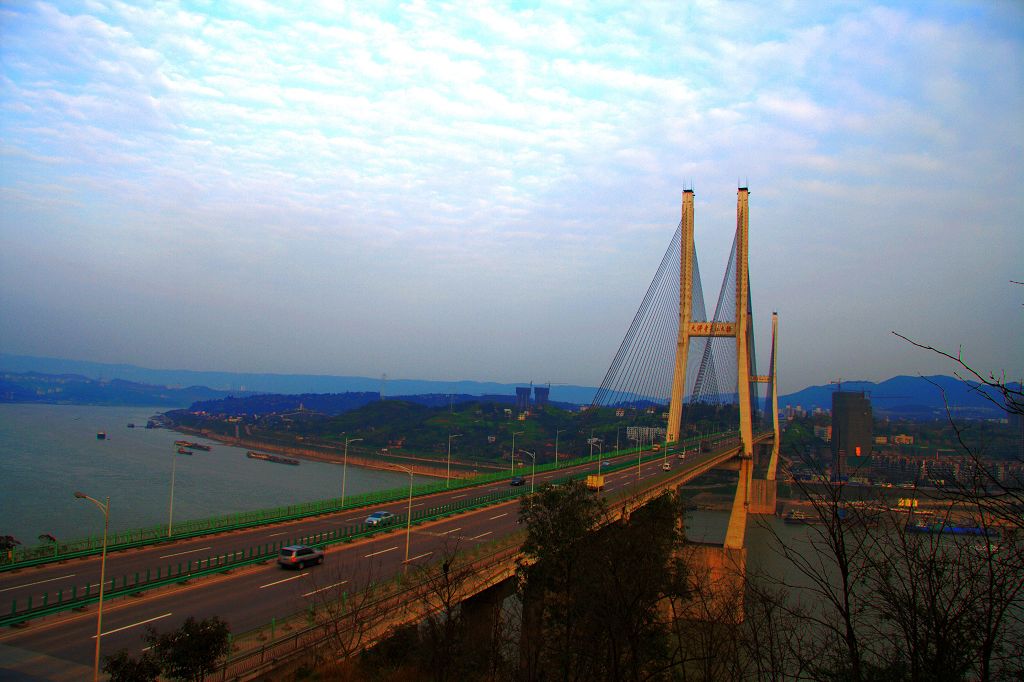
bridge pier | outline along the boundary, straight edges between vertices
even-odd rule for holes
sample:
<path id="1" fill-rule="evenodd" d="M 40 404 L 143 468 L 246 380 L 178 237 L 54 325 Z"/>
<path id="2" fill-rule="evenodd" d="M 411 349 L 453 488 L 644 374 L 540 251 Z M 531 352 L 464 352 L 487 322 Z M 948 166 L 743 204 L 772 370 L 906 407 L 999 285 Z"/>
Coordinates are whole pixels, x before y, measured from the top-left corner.
<path id="1" fill-rule="evenodd" d="M 731 548 L 720 545 L 700 543 L 687 543 L 683 549 L 684 562 L 688 569 L 688 584 L 690 599 L 675 617 L 706 622 L 741 623 L 745 616 L 744 608 L 745 576 L 747 551 L 745 547 Z"/>
<path id="2" fill-rule="evenodd" d="M 776 513 L 777 505 L 777 480 L 752 479 L 751 483 L 750 502 L 748 513 L 760 515 L 772 515 Z"/>

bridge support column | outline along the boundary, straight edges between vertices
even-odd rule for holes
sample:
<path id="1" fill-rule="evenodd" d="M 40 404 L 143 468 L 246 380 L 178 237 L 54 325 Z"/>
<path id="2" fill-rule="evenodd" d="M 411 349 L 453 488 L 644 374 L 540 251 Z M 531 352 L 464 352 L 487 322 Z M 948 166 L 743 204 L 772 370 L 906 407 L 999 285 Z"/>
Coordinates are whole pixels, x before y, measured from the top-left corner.
<path id="1" fill-rule="evenodd" d="M 688 582 L 690 600 L 675 617 L 708 622 L 741 623 L 745 618 L 744 607 L 746 548 L 733 549 L 715 544 L 686 544 L 684 551 L 685 563 L 689 571 Z"/>
<path id="2" fill-rule="evenodd" d="M 740 466 L 737 487 L 729 520 L 724 546 L 731 549 L 740 549 L 744 547 L 745 532 L 751 497 L 753 462 L 752 458 L 740 455 Z"/>
<path id="3" fill-rule="evenodd" d="M 751 484 L 750 505 L 748 511 L 751 514 L 764 515 L 770 515 L 776 513 L 777 501 L 777 482 L 773 480 L 752 479 Z"/>
<path id="4" fill-rule="evenodd" d="M 504 641 L 503 633 L 506 628 L 503 609 L 504 602 L 515 592 L 514 579 L 510 578 L 470 597 L 461 603 L 461 616 L 466 627 L 469 648 L 478 651 L 496 651 Z"/>

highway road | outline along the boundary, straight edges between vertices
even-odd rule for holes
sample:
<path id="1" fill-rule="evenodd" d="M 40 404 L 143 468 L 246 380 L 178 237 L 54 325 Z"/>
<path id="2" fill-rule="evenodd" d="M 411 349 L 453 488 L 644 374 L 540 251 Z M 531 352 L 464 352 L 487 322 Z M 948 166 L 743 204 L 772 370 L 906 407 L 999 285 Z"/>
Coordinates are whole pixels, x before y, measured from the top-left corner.
<path id="1" fill-rule="evenodd" d="M 402 523 L 374 537 L 328 546 L 324 564 L 299 571 L 281 569 L 274 563 L 252 565 L 221 574 L 105 602 L 102 650 L 108 655 L 124 647 L 136 655 L 141 652 L 146 624 L 164 632 L 178 627 L 189 615 L 199 619 L 216 615 L 228 622 L 233 633 L 243 633 L 339 596 L 342 591 L 358 591 L 371 580 L 386 580 L 402 570 L 405 557 L 405 527 Z M 95 643 L 96 612 L 94 605 L 83 611 L 43 617 L 0 633 L 0 679 L 4 670 L 47 670 L 45 679 L 78 679 L 83 666 L 91 666 Z M 359 524 L 372 508 L 136 550 L 108 556 L 108 576 L 139 570 L 190 555 L 225 553 L 252 545 Z M 466 549 L 501 538 L 517 529 L 519 499 L 413 526 L 410 537 L 410 564 L 424 564 L 453 548 Z M 49 586 L 99 580 L 98 558 L 90 558 L 3 574 L 0 578 L 0 597 Z M 615 464 L 634 463 L 606 476 L 605 495 L 648 486 L 685 468 L 697 468 L 717 453 L 690 454 L 685 462 L 670 460 L 676 471 L 664 473 L 661 458 L 642 464 L 638 481 L 635 453 L 611 461 Z M 415 499 L 414 504 L 441 504 L 458 496 L 509 488 L 507 481 L 476 488 L 463 489 Z M 579 474 L 594 472 L 594 462 L 582 466 L 537 475 L 537 486 L 572 472 Z M 398 514 L 404 512 L 404 505 L 397 503 L 387 507 Z"/>

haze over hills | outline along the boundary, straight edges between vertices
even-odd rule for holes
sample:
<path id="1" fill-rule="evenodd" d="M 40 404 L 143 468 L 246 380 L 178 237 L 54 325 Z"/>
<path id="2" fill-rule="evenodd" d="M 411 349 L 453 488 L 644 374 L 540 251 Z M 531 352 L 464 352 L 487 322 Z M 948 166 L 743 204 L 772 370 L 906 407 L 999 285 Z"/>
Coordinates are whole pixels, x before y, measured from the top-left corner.
<path id="1" fill-rule="evenodd" d="M 62 359 L 0 354 L 0 371 L 18 374 L 66 375 L 75 375 L 94 385 L 54 399 L 25 389 L 40 382 L 40 377 L 27 378 L 7 377 L 0 396 L 0 402 L 87 402 L 97 404 L 163 404 L 183 407 L 199 400 L 219 400 L 230 394 L 237 397 L 256 393 L 303 394 L 377 393 L 383 389 L 385 397 L 436 395 L 485 396 L 489 398 L 514 395 L 516 387 L 529 383 L 509 384 L 473 381 L 387 380 L 366 377 L 216 372 L 150 369 L 124 364 L 111 364 Z M 954 377 L 938 375 L 929 377 L 898 376 L 879 383 L 864 381 L 843 381 L 842 390 L 867 392 L 877 415 L 914 418 L 944 417 L 947 403 L 954 415 L 976 418 L 999 418 L 1006 416 L 973 384 L 968 384 Z M 789 405 L 810 411 L 815 408 L 830 409 L 834 384 L 824 384 L 779 397 L 780 407 Z M 551 401 L 579 405 L 591 403 L 596 387 L 555 385 L 551 387 Z M 158 403 L 147 402 L 154 394 L 162 397 Z"/>

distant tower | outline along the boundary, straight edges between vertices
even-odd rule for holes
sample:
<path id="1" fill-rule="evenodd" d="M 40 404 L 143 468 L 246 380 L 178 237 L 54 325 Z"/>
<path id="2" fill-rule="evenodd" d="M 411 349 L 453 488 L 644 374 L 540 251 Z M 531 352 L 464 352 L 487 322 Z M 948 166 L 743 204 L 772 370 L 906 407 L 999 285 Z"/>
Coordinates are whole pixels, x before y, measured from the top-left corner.
<path id="1" fill-rule="evenodd" d="M 831 444 L 834 475 L 843 465 L 860 466 L 871 452 L 873 440 L 872 435 L 873 431 L 872 410 L 870 402 L 863 392 L 843 392 L 837 391 L 832 394 L 832 435 Z"/>
<path id="2" fill-rule="evenodd" d="M 538 409 L 543 409 L 548 404 L 550 387 L 548 386 L 543 387 L 537 385 L 534 389 L 534 403 Z"/>
<path id="3" fill-rule="evenodd" d="M 529 411 L 530 407 L 531 387 L 516 387 L 516 408 L 517 412 L 521 413 Z"/>

